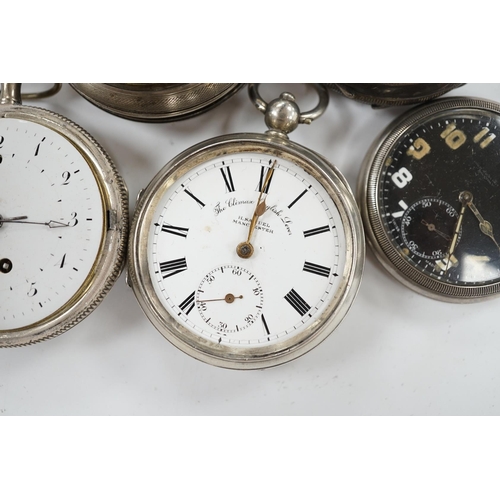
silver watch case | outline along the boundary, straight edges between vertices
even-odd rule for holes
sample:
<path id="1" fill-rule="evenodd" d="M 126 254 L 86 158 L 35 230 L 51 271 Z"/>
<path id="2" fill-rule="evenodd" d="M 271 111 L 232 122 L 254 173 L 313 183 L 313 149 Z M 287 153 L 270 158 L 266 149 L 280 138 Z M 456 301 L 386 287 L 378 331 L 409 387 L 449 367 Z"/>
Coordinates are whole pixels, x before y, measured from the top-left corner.
<path id="1" fill-rule="evenodd" d="M 155 177 L 141 195 L 131 225 L 128 260 L 128 281 L 147 317 L 166 339 L 186 353 L 197 359 L 220 367 L 236 369 L 261 369 L 285 363 L 304 354 L 324 340 L 339 324 L 349 309 L 358 291 L 364 266 L 365 246 L 361 220 L 355 200 L 344 178 L 333 165 L 312 151 L 278 135 L 246 133 L 222 136 L 203 142 L 188 149 L 169 162 Z M 200 163 L 228 154 L 242 152 L 259 152 L 290 160 L 298 164 L 321 182 L 338 207 L 346 234 L 346 263 L 341 285 L 333 301 L 318 321 L 296 337 L 286 340 L 274 345 L 260 348 L 251 347 L 237 348 L 226 346 L 200 338 L 189 331 L 166 311 L 155 294 L 148 270 L 147 236 L 156 207 L 164 191 L 189 170 Z"/>

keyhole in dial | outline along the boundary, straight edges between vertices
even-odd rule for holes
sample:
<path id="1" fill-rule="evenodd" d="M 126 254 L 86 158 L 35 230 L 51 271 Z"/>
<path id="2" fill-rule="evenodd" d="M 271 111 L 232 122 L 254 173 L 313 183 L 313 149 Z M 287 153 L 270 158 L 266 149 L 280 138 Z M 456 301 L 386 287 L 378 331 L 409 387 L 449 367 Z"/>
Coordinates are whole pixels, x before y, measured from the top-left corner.
<path id="1" fill-rule="evenodd" d="M 6 274 L 10 272 L 12 270 L 13 266 L 12 262 L 9 259 L 5 258 L 4 259 L 0 259 L 0 272 Z"/>

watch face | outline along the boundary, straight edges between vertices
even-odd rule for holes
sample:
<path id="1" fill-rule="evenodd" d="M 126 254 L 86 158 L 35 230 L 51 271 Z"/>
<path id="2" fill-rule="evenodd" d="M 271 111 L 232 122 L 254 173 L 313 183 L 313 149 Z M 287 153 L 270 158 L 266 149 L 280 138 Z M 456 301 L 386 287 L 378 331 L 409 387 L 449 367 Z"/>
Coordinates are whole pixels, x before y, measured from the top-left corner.
<path id="1" fill-rule="evenodd" d="M 500 183 L 500 110 L 498 105 L 484 101 L 460 98 L 443 100 L 414 112 L 392 128 L 369 165 L 367 197 L 367 225 L 372 228 L 372 237 L 384 263 L 390 262 L 407 283 L 417 285 L 422 290 L 438 298 L 476 299 L 499 292 L 500 274 L 500 201 L 498 194 Z"/>
<path id="2" fill-rule="evenodd" d="M 187 343 L 208 354 L 212 363 L 232 367 L 249 360 L 255 362 L 259 356 L 273 357 L 284 349 L 289 351 L 302 343 L 307 344 L 314 332 L 324 327 L 333 311 L 344 298 L 348 276 L 353 266 L 352 230 L 346 222 L 346 206 L 341 207 L 326 178 L 319 174 L 313 175 L 293 160 L 273 151 L 244 151 L 241 147 L 235 151 L 211 155 L 207 159 L 195 162 L 181 174 L 167 175 L 156 188 L 140 238 L 148 239 L 144 255 L 146 264 L 134 274 L 146 272 L 159 316 L 169 316 L 167 337 L 183 349 Z M 249 244 L 251 248 L 249 256 L 240 250 Z M 206 361 L 206 357 L 190 353 Z"/>
<path id="3" fill-rule="evenodd" d="M 80 143 L 68 138 L 74 135 L 72 122 L 64 121 L 61 134 L 57 128 L 60 121 L 54 114 L 33 108 L 18 107 L 8 115 L 17 114 L 28 118 L 3 117 L 0 121 L 0 169 L 2 176 L 0 191 L 0 231 L 2 244 L 0 252 L 0 345 L 19 345 L 34 342 L 61 333 L 78 322 L 96 306 L 119 273 L 118 268 L 123 258 L 124 241 L 118 242 L 121 236 L 113 230 L 123 226 L 115 223 L 123 207 L 116 207 L 116 198 L 108 195 L 107 190 L 113 190 L 120 204 L 124 193 L 117 194 L 120 183 L 109 167 L 108 175 L 109 187 L 103 183 L 102 173 L 95 164 L 99 161 L 88 152 L 97 147 L 79 130 Z M 106 255 L 108 249 L 113 249 L 113 255 Z M 85 154 L 79 147 L 87 147 Z M 110 246 L 111 238 L 117 241 Z"/>

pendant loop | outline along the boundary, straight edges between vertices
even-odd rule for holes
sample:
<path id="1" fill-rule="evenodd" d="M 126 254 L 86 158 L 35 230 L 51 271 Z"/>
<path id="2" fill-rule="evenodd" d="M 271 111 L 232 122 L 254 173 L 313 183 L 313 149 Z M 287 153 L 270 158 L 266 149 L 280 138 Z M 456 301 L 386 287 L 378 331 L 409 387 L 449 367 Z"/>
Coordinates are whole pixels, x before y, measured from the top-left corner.
<path id="1" fill-rule="evenodd" d="M 328 89 L 322 84 L 314 83 L 310 85 L 313 85 L 317 92 L 319 97 L 319 102 L 315 108 L 307 112 L 300 113 L 298 123 L 309 124 L 323 114 L 327 107 L 329 99 Z M 250 98 L 257 108 L 260 111 L 265 114 L 268 107 L 268 103 L 262 99 L 258 91 L 259 83 L 250 83 L 248 86 L 249 94 Z"/>
<path id="2" fill-rule="evenodd" d="M 40 91 L 41 92 L 22 93 L 21 95 L 23 99 L 39 99 L 49 97 L 54 95 L 60 91 L 62 87 L 62 83 L 54 83 L 53 86 L 46 90 Z"/>
<path id="3" fill-rule="evenodd" d="M 22 104 L 22 99 L 35 99 L 49 97 L 56 94 L 62 87 L 62 83 L 56 83 L 50 88 L 44 91 L 27 93 L 21 93 L 21 83 L 1 83 L 0 100 L 0 104 Z"/>

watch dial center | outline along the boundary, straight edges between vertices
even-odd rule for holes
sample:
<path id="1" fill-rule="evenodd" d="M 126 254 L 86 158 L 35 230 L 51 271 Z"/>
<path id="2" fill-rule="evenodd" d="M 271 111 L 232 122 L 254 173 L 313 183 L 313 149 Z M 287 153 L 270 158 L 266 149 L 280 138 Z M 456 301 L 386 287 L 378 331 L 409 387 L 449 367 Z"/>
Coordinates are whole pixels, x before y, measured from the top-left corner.
<path id="1" fill-rule="evenodd" d="M 8 259 L 6 258 L 4 258 L 0 260 L 0 272 L 4 274 L 6 274 L 10 272 L 12 270 L 13 266 L 12 262 Z"/>
<path id="2" fill-rule="evenodd" d="M 247 259 L 251 257 L 253 255 L 254 251 L 253 245 L 249 242 L 245 242 L 238 244 L 238 245 L 236 249 L 237 255 L 241 258 Z"/>

